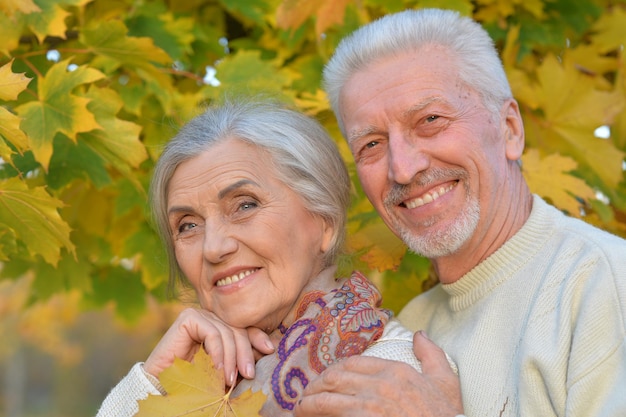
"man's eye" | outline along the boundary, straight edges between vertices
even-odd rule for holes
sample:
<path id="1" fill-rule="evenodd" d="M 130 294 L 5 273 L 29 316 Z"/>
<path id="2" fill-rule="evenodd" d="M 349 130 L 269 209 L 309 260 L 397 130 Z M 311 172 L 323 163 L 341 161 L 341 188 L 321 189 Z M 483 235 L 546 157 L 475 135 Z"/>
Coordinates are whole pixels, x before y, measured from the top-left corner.
<path id="1" fill-rule="evenodd" d="M 425 118 L 426 122 L 429 123 L 433 122 L 439 118 L 440 116 L 435 115 L 431 115 Z"/>
<path id="2" fill-rule="evenodd" d="M 178 233 L 182 233 L 191 229 L 197 226 L 197 224 L 196 223 L 188 222 L 190 223 L 185 223 L 181 224 L 178 228 Z"/>
<path id="3" fill-rule="evenodd" d="M 370 149 L 376 146 L 380 142 L 376 141 L 371 141 L 367 143 L 366 142 L 365 148 Z"/>

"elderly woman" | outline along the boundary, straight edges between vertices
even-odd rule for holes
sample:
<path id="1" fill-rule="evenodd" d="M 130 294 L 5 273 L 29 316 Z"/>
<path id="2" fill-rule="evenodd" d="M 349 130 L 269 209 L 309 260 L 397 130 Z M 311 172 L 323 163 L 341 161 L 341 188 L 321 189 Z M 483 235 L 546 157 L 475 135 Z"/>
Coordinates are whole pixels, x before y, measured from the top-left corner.
<path id="1" fill-rule="evenodd" d="M 275 103 L 251 100 L 234 102 L 211 108 L 188 123 L 166 146 L 156 166 L 151 189 L 151 198 L 156 224 L 169 253 L 171 277 L 190 285 L 195 290 L 200 308 L 183 311 L 144 363 L 138 363 L 108 396 L 101 407 L 98 417 L 133 415 L 138 409 L 136 401 L 150 394 L 164 394 L 158 381 L 159 373 L 172 364 L 175 357 L 190 360 L 198 349 L 204 347 L 219 370 L 223 368 L 228 385 L 237 384 L 235 393 L 248 389 L 263 391 L 268 397 L 261 414 L 270 416 L 289 415 L 305 386 L 330 364 L 348 356 L 364 354 L 403 361 L 420 369 L 412 350 L 412 334 L 400 326 L 381 305 L 379 292 L 362 274 L 355 272 L 348 278 L 336 278 L 334 264 L 342 244 L 350 195 L 350 181 L 344 164 L 333 142 L 322 127 L 312 119 Z M 253 348 L 265 355 L 255 365 Z M 285 381 L 297 394 L 295 398 L 285 392 Z M 237 383 L 237 369 L 244 379 Z"/>

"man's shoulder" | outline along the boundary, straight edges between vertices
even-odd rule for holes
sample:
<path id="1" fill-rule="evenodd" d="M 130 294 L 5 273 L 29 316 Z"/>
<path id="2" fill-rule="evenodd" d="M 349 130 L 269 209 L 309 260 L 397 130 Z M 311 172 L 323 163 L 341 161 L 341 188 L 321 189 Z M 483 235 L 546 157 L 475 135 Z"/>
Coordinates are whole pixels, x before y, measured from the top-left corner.
<path id="1" fill-rule="evenodd" d="M 535 196 L 535 205 L 544 206 L 540 208 L 546 216 L 554 221 L 554 226 L 557 232 L 563 235 L 563 239 L 578 241 L 583 242 L 590 247 L 594 247 L 603 252 L 607 252 L 611 253 L 616 251 L 626 256 L 626 239 L 602 229 L 586 221 L 582 218 L 578 218 L 564 213 L 560 210 L 537 196 Z"/>

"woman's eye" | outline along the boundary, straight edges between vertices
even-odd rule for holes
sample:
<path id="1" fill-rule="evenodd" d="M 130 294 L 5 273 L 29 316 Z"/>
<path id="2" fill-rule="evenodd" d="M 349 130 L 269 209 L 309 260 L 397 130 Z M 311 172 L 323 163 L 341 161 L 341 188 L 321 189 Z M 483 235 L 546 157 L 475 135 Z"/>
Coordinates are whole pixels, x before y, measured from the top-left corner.
<path id="1" fill-rule="evenodd" d="M 248 210 L 255 208 L 258 206 L 256 202 L 246 201 L 248 202 L 244 202 L 239 205 L 239 210 L 245 211 Z"/>
<path id="2" fill-rule="evenodd" d="M 197 224 L 192 222 L 187 222 L 189 223 L 184 223 L 179 226 L 178 229 L 178 233 L 182 233 L 191 229 L 197 226 Z"/>

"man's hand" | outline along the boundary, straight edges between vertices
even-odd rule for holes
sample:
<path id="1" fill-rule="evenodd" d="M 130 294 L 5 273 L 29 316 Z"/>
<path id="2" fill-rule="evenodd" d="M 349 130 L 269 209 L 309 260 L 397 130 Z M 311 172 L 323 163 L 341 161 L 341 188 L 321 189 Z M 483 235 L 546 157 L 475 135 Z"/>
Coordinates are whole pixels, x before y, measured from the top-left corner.
<path id="1" fill-rule="evenodd" d="M 144 370 L 157 378 L 164 369 L 171 365 L 176 357 L 186 360 L 191 361 L 196 353 L 202 346 L 211 357 L 216 368 L 224 370 L 225 379 L 228 385 L 235 383 L 238 369 L 244 378 L 254 378 L 255 357 L 273 352 L 268 336 L 257 329 L 234 329 L 222 321 L 214 314 L 204 309 L 184 309 L 156 346 L 144 364 Z"/>
<path id="2" fill-rule="evenodd" d="M 308 385 L 300 402 L 294 410 L 294 417 L 323 416 L 350 417 L 381 416 L 404 417 L 412 416 L 427 417 L 452 417 L 463 413 L 463 409 L 459 379 L 450 367 L 443 351 L 432 343 L 423 333 L 419 332 L 414 335 L 414 353 L 422 363 L 423 374 L 418 372 L 410 366 L 404 363 L 363 356 L 354 356 L 329 367 L 317 378 Z"/>

